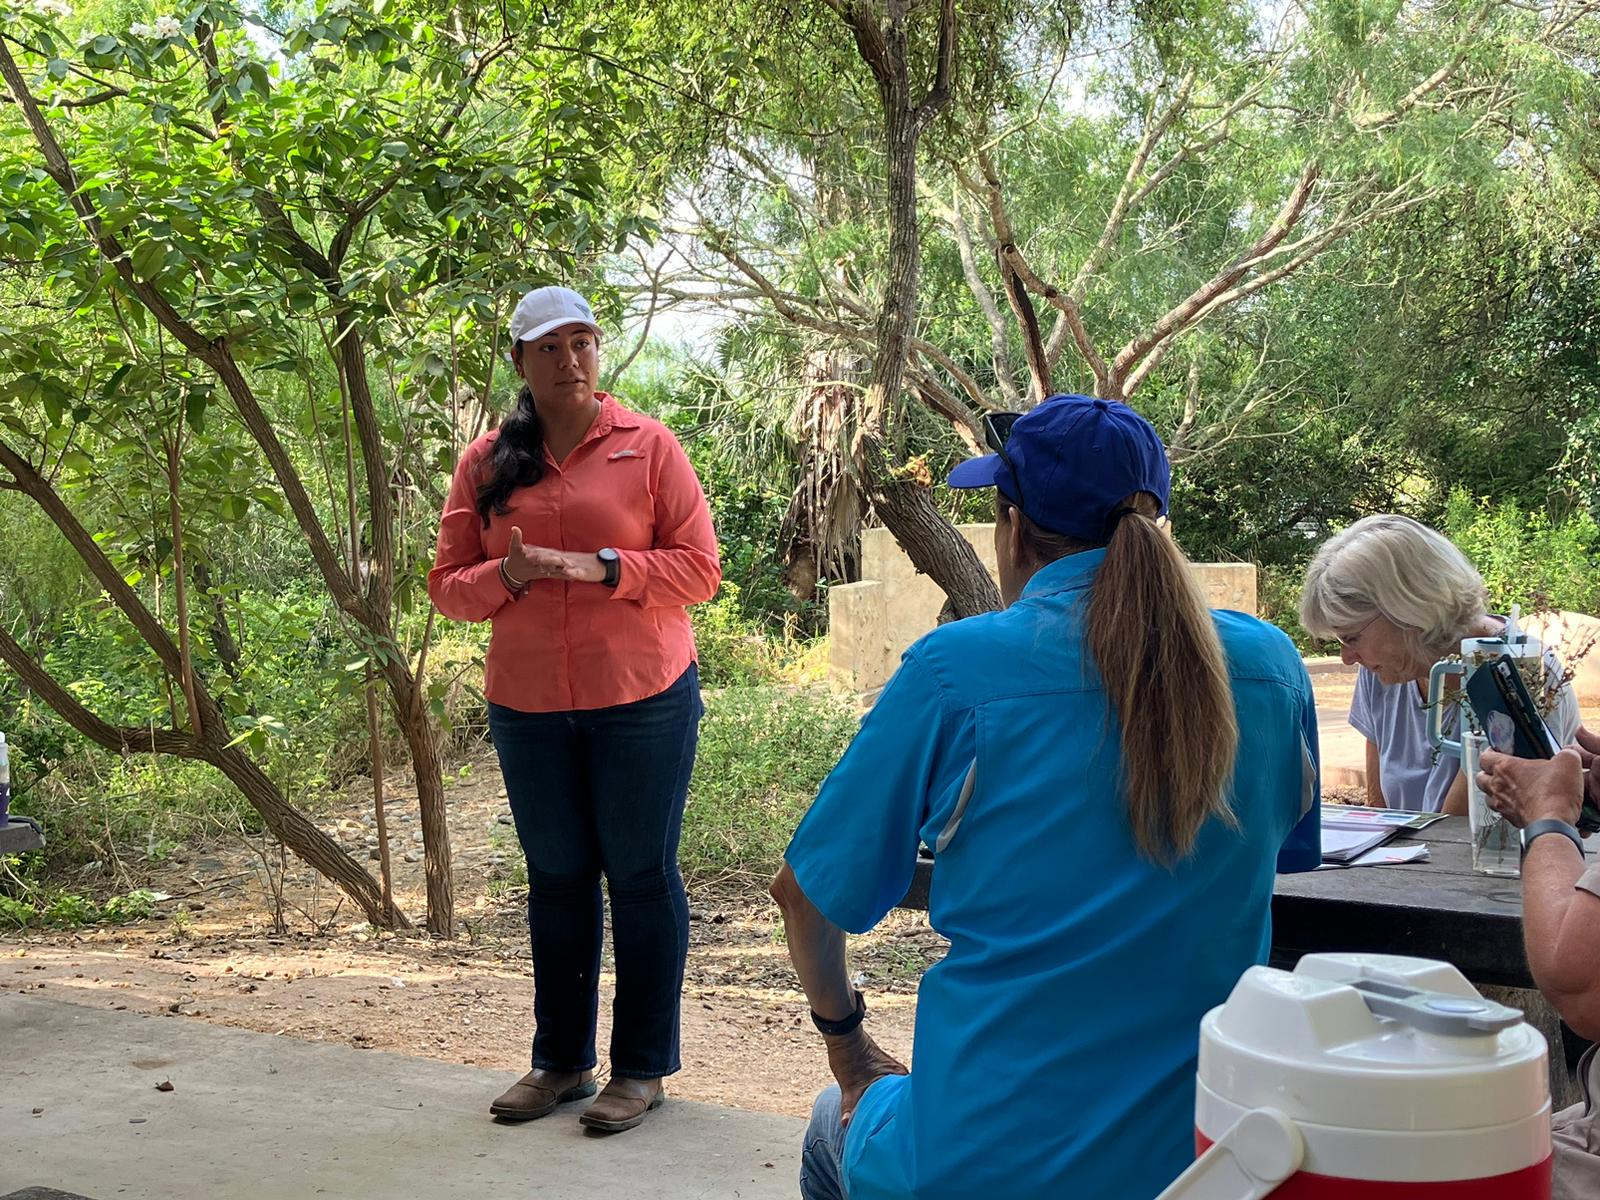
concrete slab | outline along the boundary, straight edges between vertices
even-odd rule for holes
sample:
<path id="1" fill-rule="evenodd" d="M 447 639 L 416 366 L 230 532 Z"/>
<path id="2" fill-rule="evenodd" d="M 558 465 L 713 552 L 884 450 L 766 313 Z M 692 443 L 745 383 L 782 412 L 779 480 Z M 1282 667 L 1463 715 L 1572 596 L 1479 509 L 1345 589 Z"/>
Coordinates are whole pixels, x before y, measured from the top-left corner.
<path id="1" fill-rule="evenodd" d="M 576 1122 L 579 1104 L 525 1125 L 499 1125 L 487 1117 L 487 1104 L 508 1082 L 505 1073 L 155 1017 L 96 1009 L 13 994 L 0 996 L 0 1196 L 19 1189 L 54 1188 L 100 1200 L 360 1198 L 364 1200 L 497 1200 L 520 1195 L 560 1198 L 611 1194 L 677 1200 L 694 1197 L 787 1198 L 796 1196 L 801 1120 L 671 1100 L 638 1129 L 610 1137 L 585 1133 Z M 155 1089 L 169 1079 L 174 1091 Z"/>

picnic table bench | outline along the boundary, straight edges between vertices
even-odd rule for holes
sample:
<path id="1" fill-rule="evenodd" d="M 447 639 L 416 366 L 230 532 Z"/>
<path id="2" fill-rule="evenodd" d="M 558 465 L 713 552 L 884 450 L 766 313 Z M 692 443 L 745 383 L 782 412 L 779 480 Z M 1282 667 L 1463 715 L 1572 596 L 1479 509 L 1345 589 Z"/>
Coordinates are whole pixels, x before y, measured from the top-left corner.
<path id="1" fill-rule="evenodd" d="M 11 813 L 8 821 L 0 826 L 0 854 L 14 854 L 41 848 L 46 844 L 40 825 L 30 818 Z"/>

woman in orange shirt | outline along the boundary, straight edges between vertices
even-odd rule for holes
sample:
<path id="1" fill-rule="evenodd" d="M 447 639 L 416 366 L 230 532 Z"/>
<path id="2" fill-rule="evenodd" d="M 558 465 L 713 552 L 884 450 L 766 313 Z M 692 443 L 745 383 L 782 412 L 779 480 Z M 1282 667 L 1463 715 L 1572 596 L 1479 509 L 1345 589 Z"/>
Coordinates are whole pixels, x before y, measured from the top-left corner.
<path id="1" fill-rule="evenodd" d="M 677 847 L 702 710 L 693 637 L 685 606 L 711 598 L 721 581 L 718 547 L 702 486 L 677 440 L 660 422 L 629 411 L 597 388 L 600 332 L 587 302 L 567 288 L 545 287 L 525 294 L 512 317 L 512 359 L 525 385 L 505 424 L 470 444 L 458 465 L 443 514 L 428 592 L 441 613 L 453 619 L 493 623 L 484 676 L 490 726 L 527 867 L 535 989 L 532 1070 L 490 1106 L 501 1119 L 528 1120 L 595 1093 L 597 989 L 603 931 L 600 879 L 605 875 L 611 902 L 616 981 L 608 1084 L 580 1122 L 614 1132 L 638 1125 L 662 1100 L 662 1078 L 679 1070 L 679 1006 L 688 938 L 688 907 L 677 863 Z"/>

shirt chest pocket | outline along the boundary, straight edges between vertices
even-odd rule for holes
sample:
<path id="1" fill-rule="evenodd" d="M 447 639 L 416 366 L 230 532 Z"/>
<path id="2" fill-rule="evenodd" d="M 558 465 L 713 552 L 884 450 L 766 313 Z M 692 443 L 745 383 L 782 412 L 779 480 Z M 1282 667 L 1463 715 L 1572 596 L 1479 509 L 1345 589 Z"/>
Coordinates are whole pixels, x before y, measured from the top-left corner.
<path id="1" fill-rule="evenodd" d="M 598 466 L 603 492 L 620 500 L 640 499 L 648 502 L 652 500 L 650 485 L 651 464 L 647 453 L 644 449 L 626 448 L 610 452 Z"/>
<path id="2" fill-rule="evenodd" d="M 648 549 L 653 545 L 655 506 L 651 482 L 651 464 L 647 450 L 635 448 L 621 448 L 597 457 L 574 498 L 581 511 L 580 521 L 610 531 L 608 544 L 619 548 Z"/>

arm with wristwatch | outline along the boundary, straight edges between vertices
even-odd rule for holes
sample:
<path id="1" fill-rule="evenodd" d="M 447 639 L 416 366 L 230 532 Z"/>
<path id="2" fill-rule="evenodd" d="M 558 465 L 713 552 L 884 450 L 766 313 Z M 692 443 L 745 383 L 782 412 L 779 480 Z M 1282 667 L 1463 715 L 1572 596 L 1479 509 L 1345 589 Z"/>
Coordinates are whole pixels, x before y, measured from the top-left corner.
<path id="1" fill-rule="evenodd" d="M 782 913 L 790 956 L 811 1008 L 812 1021 L 825 1040 L 829 1066 L 841 1090 L 840 1120 L 847 1125 L 867 1087 L 886 1075 L 907 1074 L 907 1067 L 877 1045 L 861 1024 L 867 1010 L 862 992 L 852 987 L 847 973 L 845 931 L 828 919 L 805 894 L 788 863 L 784 863 L 770 890 Z"/>
<path id="2" fill-rule="evenodd" d="M 1590 869 L 1578 825 L 1586 789 L 1600 792 L 1600 785 L 1583 769 L 1600 740 L 1580 729 L 1578 747 L 1565 749 L 1550 759 L 1526 759 L 1485 750 L 1478 781 L 1492 806 L 1522 831 L 1523 854 L 1522 875 L 1524 937 L 1529 968 L 1539 988 L 1573 1029 L 1589 1038 L 1600 1037 L 1600 881 L 1600 863 Z"/>
<path id="3" fill-rule="evenodd" d="M 592 553 L 525 545 L 519 528 L 513 526 L 508 550 L 498 567 L 501 584 L 515 599 L 541 578 L 596 583 L 611 589 L 614 599 L 631 600 L 645 607 L 682 607 L 708 600 L 716 594 L 721 580 L 720 554 L 715 531 L 699 480 L 682 449 L 674 443 L 658 456 L 660 472 L 651 487 L 652 545 L 644 549 L 604 547 Z"/>
<path id="4" fill-rule="evenodd" d="M 500 581 L 514 597 L 519 597 L 536 581 L 542 579 L 560 579 L 572 582 L 593 582 L 614 589 L 620 581 L 620 553 L 609 546 L 591 554 L 526 545 L 523 541 L 520 527 L 513 525 L 507 554 L 499 560 Z"/>

